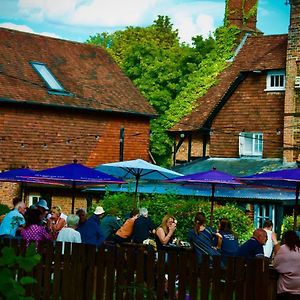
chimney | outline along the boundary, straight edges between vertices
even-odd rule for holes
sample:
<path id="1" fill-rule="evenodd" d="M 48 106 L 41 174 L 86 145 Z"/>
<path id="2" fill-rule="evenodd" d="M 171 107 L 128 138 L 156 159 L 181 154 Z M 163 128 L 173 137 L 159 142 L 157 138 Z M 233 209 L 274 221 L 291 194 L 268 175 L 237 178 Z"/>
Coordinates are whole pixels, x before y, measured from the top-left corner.
<path id="1" fill-rule="evenodd" d="M 295 84 L 296 77 L 300 77 L 300 4 L 300 0 L 289 0 L 290 8 L 290 22 L 288 34 L 288 41 L 286 57 L 286 82 L 285 91 L 284 114 L 284 125 L 283 140 L 284 146 L 283 157 L 285 161 L 292 162 L 297 159 L 300 152 L 297 148 L 300 144 L 300 132 L 298 129 L 300 125 L 300 119 L 299 115 L 300 111 L 300 89 Z"/>
<path id="2" fill-rule="evenodd" d="M 226 5 L 225 18 L 224 22 L 226 26 L 236 25 L 240 30 L 247 32 L 257 32 L 256 24 L 257 20 L 257 4 L 258 0 L 226 0 Z"/>

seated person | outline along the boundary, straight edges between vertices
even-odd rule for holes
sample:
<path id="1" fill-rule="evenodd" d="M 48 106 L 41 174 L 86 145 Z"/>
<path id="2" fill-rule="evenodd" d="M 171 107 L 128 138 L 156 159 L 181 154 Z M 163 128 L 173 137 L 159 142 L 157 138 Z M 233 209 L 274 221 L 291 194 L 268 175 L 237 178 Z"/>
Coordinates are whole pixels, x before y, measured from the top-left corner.
<path id="1" fill-rule="evenodd" d="M 111 208 L 108 212 L 100 221 L 100 226 L 105 238 L 105 240 L 112 240 L 115 233 L 121 226 L 122 225 L 122 221 L 115 215 L 117 215 L 117 211 L 115 208 Z"/>
<path id="2" fill-rule="evenodd" d="M 198 263 L 201 264 L 203 259 L 203 255 L 209 255 L 210 257 L 215 256 L 219 256 L 220 254 L 216 249 L 214 246 L 215 240 L 215 234 L 211 228 L 205 226 L 206 222 L 206 219 L 204 214 L 200 212 L 197 212 L 194 219 L 194 228 L 189 231 L 188 234 L 188 241 L 192 246 L 195 250 L 197 255 Z"/>
<path id="3" fill-rule="evenodd" d="M 156 240 L 157 248 L 158 250 L 163 249 L 163 246 L 173 242 L 174 237 L 174 233 L 176 229 L 176 222 L 175 218 L 171 215 L 167 214 L 168 215 L 165 215 L 160 226 L 156 229 Z"/>
<path id="4" fill-rule="evenodd" d="M 130 213 L 130 216 L 115 234 L 114 241 L 118 243 L 128 242 L 131 240 L 132 232 L 133 234 L 134 223 L 138 217 L 139 216 L 139 212 L 137 209 L 133 209 Z"/>
<path id="5" fill-rule="evenodd" d="M 27 214 L 25 229 L 24 227 L 21 231 L 21 235 L 22 239 L 26 241 L 26 246 L 27 248 L 30 242 L 31 241 L 35 241 L 37 247 L 39 242 L 42 241 L 52 241 L 51 236 L 46 230 L 46 229 L 41 223 L 42 214 L 40 210 L 36 209 L 30 209 Z"/>
<path id="6" fill-rule="evenodd" d="M 65 219 L 61 217 L 61 208 L 58 206 L 54 206 L 51 211 L 51 216 L 48 220 L 47 222 L 47 226 L 51 235 L 53 240 L 56 240 L 57 237 L 59 232 L 66 224 L 66 223 Z"/>
<path id="7" fill-rule="evenodd" d="M 15 238 L 16 236 L 17 231 L 19 231 L 21 227 L 25 226 L 25 220 L 24 216 L 26 209 L 25 203 L 23 202 L 19 202 L 15 205 L 14 209 L 7 213 L 3 219 L 0 225 L 0 237 L 5 238 Z"/>
<path id="8" fill-rule="evenodd" d="M 136 220 L 134 224 L 133 235 L 133 239 L 132 239 L 134 243 L 143 243 L 143 241 L 149 239 L 153 233 L 154 235 L 155 233 L 155 228 L 152 222 L 152 221 L 148 215 L 148 211 L 147 208 L 140 208 L 139 212 L 139 216 Z"/>
<path id="9" fill-rule="evenodd" d="M 263 244 L 264 246 L 267 240 L 267 234 L 265 230 L 261 228 L 257 228 L 253 233 L 253 235 L 250 239 L 240 246 L 238 252 L 237 251 L 237 256 L 239 256 L 244 257 L 248 259 L 257 258 L 264 258 L 264 255 Z"/>
<path id="10" fill-rule="evenodd" d="M 64 250 L 65 242 L 76 243 L 81 243 L 81 236 L 79 232 L 74 229 L 76 229 L 79 222 L 79 217 L 78 215 L 70 214 L 67 216 L 66 223 L 67 221 L 67 226 L 61 229 L 58 235 L 57 240 L 57 241 L 62 242 L 63 242 L 62 249 L 62 254 L 64 254 Z M 71 244 L 71 248 L 72 250 L 72 246 Z"/>

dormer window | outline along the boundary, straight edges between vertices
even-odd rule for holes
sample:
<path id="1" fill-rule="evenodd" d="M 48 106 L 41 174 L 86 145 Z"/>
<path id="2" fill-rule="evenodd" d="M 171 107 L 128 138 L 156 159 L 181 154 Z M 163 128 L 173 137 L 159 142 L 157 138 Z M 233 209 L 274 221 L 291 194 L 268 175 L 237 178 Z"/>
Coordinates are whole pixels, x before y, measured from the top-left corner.
<path id="1" fill-rule="evenodd" d="M 69 95 L 69 94 L 55 77 L 49 69 L 44 63 L 36 62 L 30 62 L 30 63 L 34 69 L 46 84 L 48 88 L 48 92 L 51 93 L 56 94 L 60 94 Z"/>
<path id="2" fill-rule="evenodd" d="M 284 91 L 285 89 L 285 74 L 284 70 L 276 70 L 272 71 L 269 71 L 267 74 L 266 91 Z"/>

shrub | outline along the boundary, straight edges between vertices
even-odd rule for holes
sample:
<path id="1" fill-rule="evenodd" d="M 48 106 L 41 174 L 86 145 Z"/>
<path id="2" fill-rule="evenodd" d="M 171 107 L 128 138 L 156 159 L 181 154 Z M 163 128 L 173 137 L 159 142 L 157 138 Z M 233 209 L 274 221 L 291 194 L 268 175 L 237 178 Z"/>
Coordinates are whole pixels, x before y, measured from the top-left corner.
<path id="1" fill-rule="evenodd" d="M 20 275 L 22 269 L 26 272 L 31 271 L 34 266 L 40 261 L 40 255 L 35 252 L 35 244 L 31 244 L 28 248 L 24 256 L 20 255 L 16 255 L 15 249 L 11 247 L 4 247 L 1 252 L 0 261 L 0 299 L 14 300 L 18 299 L 23 300 L 30 300 L 34 298 L 25 296 L 25 290 L 24 286 L 30 284 L 36 283 L 35 279 L 29 276 L 16 276 L 16 269 Z"/>
<path id="2" fill-rule="evenodd" d="M 193 227 L 193 220 L 196 212 L 201 211 L 206 215 L 208 225 L 209 224 L 210 214 L 210 202 L 207 198 L 193 197 L 184 197 L 176 195 L 166 194 L 148 194 L 143 196 L 139 203 L 140 207 L 145 207 L 149 210 L 149 214 L 153 222 L 158 227 L 164 215 L 168 213 L 174 215 L 178 222 L 177 225 L 176 236 L 181 239 L 185 240 L 189 229 Z M 236 233 L 241 243 L 251 237 L 254 227 L 250 218 L 234 203 L 223 205 L 222 206 L 215 204 L 213 226 L 216 230 L 220 218 L 225 217 L 231 221 L 234 232 Z M 112 207 L 117 209 L 120 217 L 124 219 L 131 209 L 133 204 L 133 194 L 127 193 L 116 193 L 114 194 L 106 193 L 102 201 L 94 205 L 102 205 L 106 211 L 107 210 Z"/>

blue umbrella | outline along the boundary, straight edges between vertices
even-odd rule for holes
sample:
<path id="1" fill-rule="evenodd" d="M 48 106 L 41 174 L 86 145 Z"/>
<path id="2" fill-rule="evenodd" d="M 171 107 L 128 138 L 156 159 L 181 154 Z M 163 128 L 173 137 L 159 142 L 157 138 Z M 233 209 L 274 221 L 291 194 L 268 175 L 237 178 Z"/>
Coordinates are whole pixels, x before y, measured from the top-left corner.
<path id="1" fill-rule="evenodd" d="M 96 167 L 96 169 L 107 173 L 122 179 L 135 179 L 135 188 L 134 207 L 136 207 L 136 198 L 138 190 L 138 184 L 141 179 L 148 180 L 159 180 L 171 178 L 183 175 L 173 171 L 150 163 L 141 159 L 137 159 L 135 160 L 131 160 L 111 163 L 103 164 Z"/>
<path id="2" fill-rule="evenodd" d="M 247 176 L 239 178 L 239 180 L 243 181 L 249 184 L 268 186 L 279 188 L 287 189 L 291 189 L 295 190 L 295 195 L 294 218 L 294 230 L 298 229 L 297 228 L 297 218 L 299 206 L 299 201 L 300 179 L 300 168 L 294 169 L 288 169 L 275 171 L 252 175 L 253 176 Z"/>
<path id="3" fill-rule="evenodd" d="M 36 171 L 33 170 L 28 168 L 18 168 L 20 169 L 16 169 L 5 171 L 0 173 L 0 181 L 7 182 L 16 182 L 21 183 L 21 197 L 23 200 L 23 196 L 24 188 L 25 183 L 46 184 L 53 184 L 55 183 L 50 183 L 44 182 L 38 179 L 25 178 L 21 176 L 29 176 L 33 175 Z"/>
<path id="4" fill-rule="evenodd" d="M 27 176 L 23 176 L 21 177 L 36 180 L 41 180 L 48 183 L 60 183 L 66 186 L 71 186 L 73 191 L 72 196 L 72 213 L 74 213 L 75 196 L 74 192 L 77 186 L 82 186 L 104 184 L 120 184 L 125 183 L 124 181 L 107 174 L 74 162 L 74 163 L 64 165 L 56 167 L 43 170 Z"/>
<path id="5" fill-rule="evenodd" d="M 227 173 L 218 171 L 215 168 L 211 170 L 204 172 L 200 172 L 187 175 L 178 177 L 172 179 L 166 180 L 163 182 L 175 183 L 189 185 L 209 185 L 211 188 L 211 203 L 210 222 L 210 226 L 212 226 L 213 220 L 213 212 L 215 195 L 215 191 L 216 185 L 221 186 L 232 186 L 241 185 L 241 183 L 237 181 L 234 176 Z"/>
<path id="6" fill-rule="evenodd" d="M 19 176 L 27 176 L 31 175 L 35 173 L 35 171 L 27 168 L 18 168 L 20 169 L 16 169 L 5 171 L 0 173 L 0 181 L 11 182 L 23 182 L 26 180 L 23 178 Z"/>

